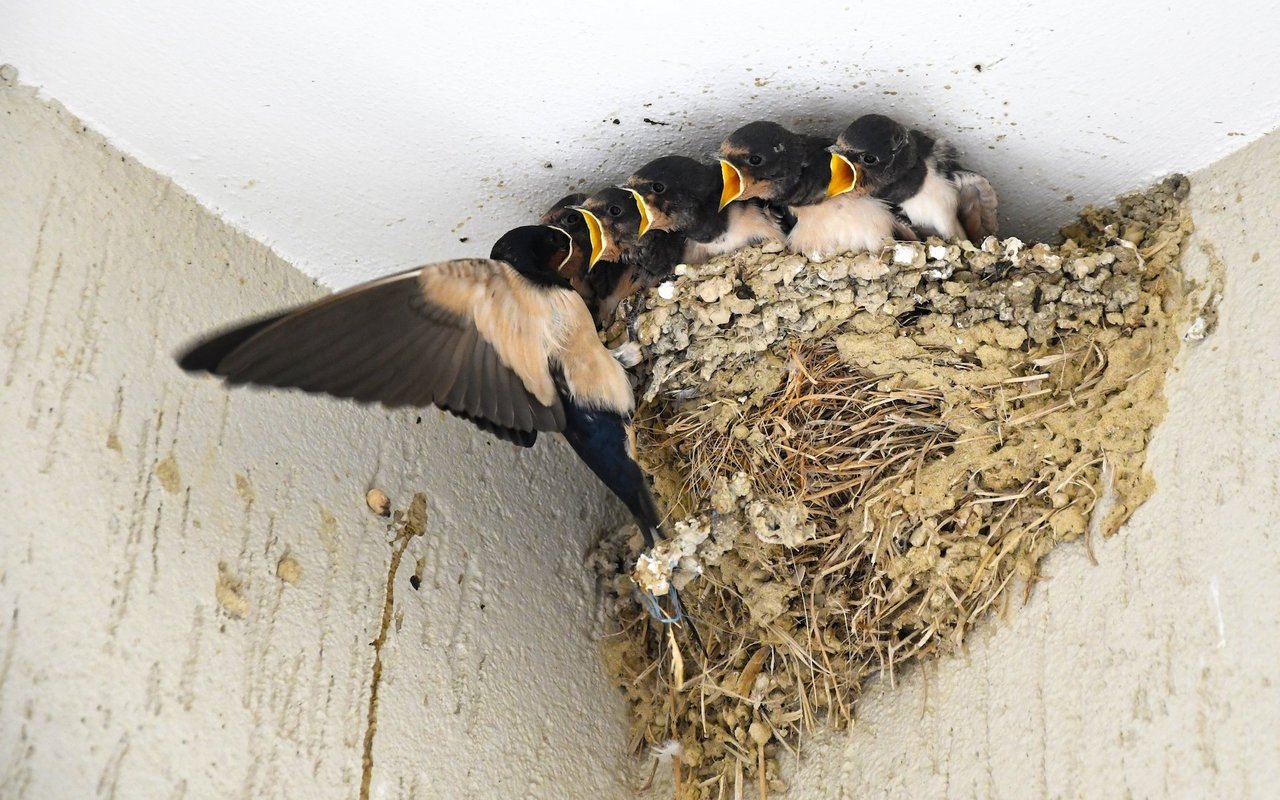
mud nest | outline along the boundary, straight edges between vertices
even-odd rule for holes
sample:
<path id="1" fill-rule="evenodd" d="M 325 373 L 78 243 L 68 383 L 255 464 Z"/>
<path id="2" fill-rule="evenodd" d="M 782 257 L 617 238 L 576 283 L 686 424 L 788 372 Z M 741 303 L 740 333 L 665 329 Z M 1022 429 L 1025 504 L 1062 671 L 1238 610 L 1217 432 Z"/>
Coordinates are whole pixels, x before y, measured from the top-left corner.
<path id="1" fill-rule="evenodd" d="M 684 634 L 653 624 L 636 604 L 631 577 L 616 575 L 616 564 L 639 552 L 640 538 L 633 527 L 605 539 L 594 557 L 616 606 L 618 627 L 605 641 L 606 663 L 633 710 L 632 746 L 638 751 L 675 740 L 683 747 L 680 798 L 751 796 L 784 791 L 776 759 L 808 730 L 849 724 L 860 688 L 868 677 L 930 654 L 953 651 L 991 608 L 1031 590 L 1040 561 L 1059 542 L 1112 534 L 1154 488 L 1143 466 L 1146 443 L 1164 412 L 1163 383 L 1187 325 L 1185 281 L 1177 266 L 1192 225 L 1185 205 L 1189 182 L 1179 175 L 1106 209 L 1087 208 L 1057 246 L 991 238 L 978 245 L 932 241 L 813 263 L 795 255 L 752 249 L 677 271 L 678 277 L 645 299 L 634 326 L 650 367 L 639 383 L 638 456 L 653 478 L 673 539 L 641 562 L 640 581 L 659 585 L 671 575 L 708 648 L 703 655 Z"/>

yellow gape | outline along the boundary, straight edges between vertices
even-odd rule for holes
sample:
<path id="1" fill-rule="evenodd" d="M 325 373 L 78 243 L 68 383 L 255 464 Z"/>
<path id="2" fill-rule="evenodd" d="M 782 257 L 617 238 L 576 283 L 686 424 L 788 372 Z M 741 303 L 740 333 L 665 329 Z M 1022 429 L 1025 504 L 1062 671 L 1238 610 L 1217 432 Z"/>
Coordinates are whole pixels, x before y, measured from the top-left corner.
<path id="1" fill-rule="evenodd" d="M 633 195 L 640 215 L 640 223 L 638 231 L 638 236 L 643 236 L 650 229 L 652 220 L 648 206 L 642 195 L 637 191 L 628 187 L 624 187 Z"/>
<path id="2" fill-rule="evenodd" d="M 583 215 L 589 232 L 591 251 L 588 266 L 588 270 L 594 267 L 606 246 L 605 237 L 600 220 L 590 211 L 580 206 L 571 206 Z"/>
<path id="3" fill-rule="evenodd" d="M 722 190 L 719 207 L 721 210 L 727 205 L 741 196 L 744 190 L 744 182 L 740 171 L 730 162 L 724 159 L 720 159 L 722 178 Z"/>
<path id="4" fill-rule="evenodd" d="M 831 176 L 826 194 L 829 198 L 848 192 L 857 186 L 861 177 L 861 168 L 839 153 L 832 153 L 830 161 L 830 168 Z"/>

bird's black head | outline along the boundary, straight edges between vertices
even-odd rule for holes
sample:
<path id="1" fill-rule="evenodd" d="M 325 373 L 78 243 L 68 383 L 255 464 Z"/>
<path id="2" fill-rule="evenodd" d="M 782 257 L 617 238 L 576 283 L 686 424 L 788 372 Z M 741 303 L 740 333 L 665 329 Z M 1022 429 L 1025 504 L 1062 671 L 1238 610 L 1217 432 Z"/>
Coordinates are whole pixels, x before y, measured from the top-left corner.
<path id="1" fill-rule="evenodd" d="M 913 138 L 907 127 L 883 115 L 869 114 L 858 118 L 842 132 L 831 149 L 832 153 L 846 159 L 848 164 L 855 165 L 861 173 L 867 189 L 873 192 L 893 183 L 916 164 L 917 156 Z"/>
<path id="2" fill-rule="evenodd" d="M 568 285 L 559 274 L 560 268 L 565 265 L 577 249 L 568 233 L 562 229 L 548 225 L 533 225 L 515 228 L 504 234 L 493 246 L 490 255 L 491 259 L 504 261 L 524 276 L 538 283 L 560 286 Z"/>
<path id="3" fill-rule="evenodd" d="M 651 229 L 684 233 L 696 231 L 715 217 L 718 211 L 722 187 L 720 172 L 717 168 L 684 156 L 672 155 L 655 159 L 639 169 L 627 180 L 625 186 L 638 193 L 647 210 Z"/>
<path id="4" fill-rule="evenodd" d="M 639 238 L 649 227 L 647 210 L 643 209 L 635 193 L 628 189 L 610 187 L 592 194 L 578 208 L 583 210 L 588 226 L 598 225 L 598 244 L 593 241 L 592 263 L 599 260 L 618 261 L 637 246 Z"/>
<path id="5" fill-rule="evenodd" d="M 585 202 L 588 196 L 582 193 L 574 193 L 563 198 L 545 212 L 539 222 L 543 225 L 550 225 L 563 229 L 573 240 L 575 247 L 582 250 L 581 257 L 589 256 L 591 248 L 590 232 L 583 216 L 576 207 Z"/>
<path id="6" fill-rule="evenodd" d="M 559 272 L 578 288 L 588 271 L 588 264 L 592 250 L 592 246 L 590 232 L 584 217 L 575 207 L 586 200 L 587 194 L 577 193 L 564 197 L 551 207 L 540 219 L 540 224 L 559 228 L 570 236 L 573 246 L 573 251 L 561 266 Z"/>
<path id="7" fill-rule="evenodd" d="M 773 122 L 757 121 L 741 127 L 722 142 L 719 151 L 723 180 L 722 206 L 732 201 L 756 198 L 779 203 L 791 202 L 811 157 L 802 137 Z"/>
<path id="8" fill-rule="evenodd" d="M 563 197 L 549 207 L 540 220 L 540 224 L 547 224 L 549 219 L 554 216 L 563 216 L 561 212 L 585 201 L 588 196 L 584 193 L 573 193 Z"/>

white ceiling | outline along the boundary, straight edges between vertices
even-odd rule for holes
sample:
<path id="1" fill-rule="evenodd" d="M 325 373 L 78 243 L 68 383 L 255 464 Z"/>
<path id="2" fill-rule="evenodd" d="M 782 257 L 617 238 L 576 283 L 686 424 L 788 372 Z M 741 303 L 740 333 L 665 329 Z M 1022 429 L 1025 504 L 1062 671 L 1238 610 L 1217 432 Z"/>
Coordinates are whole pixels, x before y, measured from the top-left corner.
<path id="1" fill-rule="evenodd" d="M 1272 2 L 1158 3 L 1090 0 L 1033 7 L 1025 2 L 808 3 L 768 1 L 558 4 L 566 13 L 548 14 L 549 4 L 461 2 L 433 8 L 418 0 L 354 3 L 331 0 L 241 0 L 180 4 L 170 0 L 0 0 L 0 58 L 94 127 L 323 282 L 335 287 L 425 261 L 483 253 L 504 229 L 526 222 L 567 190 L 617 181 L 642 162 L 672 150 L 702 155 L 735 126 L 760 117 L 832 135 L 859 112 L 882 111 L 952 137 L 971 165 L 989 173 L 1002 196 L 1003 232 L 1027 237 L 1048 234 L 1082 202 L 1104 200 L 1165 173 L 1204 166 L 1280 124 L 1280 13 Z"/>

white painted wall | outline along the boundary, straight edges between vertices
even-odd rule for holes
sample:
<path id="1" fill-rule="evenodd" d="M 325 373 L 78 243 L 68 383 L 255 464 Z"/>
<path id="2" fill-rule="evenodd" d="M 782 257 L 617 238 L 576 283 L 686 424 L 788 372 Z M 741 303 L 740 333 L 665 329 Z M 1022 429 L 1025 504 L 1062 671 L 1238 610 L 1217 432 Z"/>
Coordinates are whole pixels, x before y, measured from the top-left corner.
<path id="1" fill-rule="evenodd" d="M 1204 166 L 1280 124 L 1280 12 L 1267 0 L 1219 4 L 1100 0 L 1031 4 L 1024 0 L 821 3 L 740 0 L 734 3 L 671 2 L 568 4 L 466 2 L 291 0 L 175 4 L 172 0 L 0 0 L 0 56 L 107 136 L 313 276 L 334 287 L 422 261 L 483 253 L 500 232 L 533 216 L 568 189 L 618 180 L 648 158 L 673 149 L 700 155 L 738 124 L 760 116 L 832 133 L 858 113 L 877 109 L 952 135 L 974 166 L 990 173 L 1004 198 L 1005 231 L 1026 236 L 1048 233 L 1082 202 L 1104 200 L 1167 172 Z"/>

